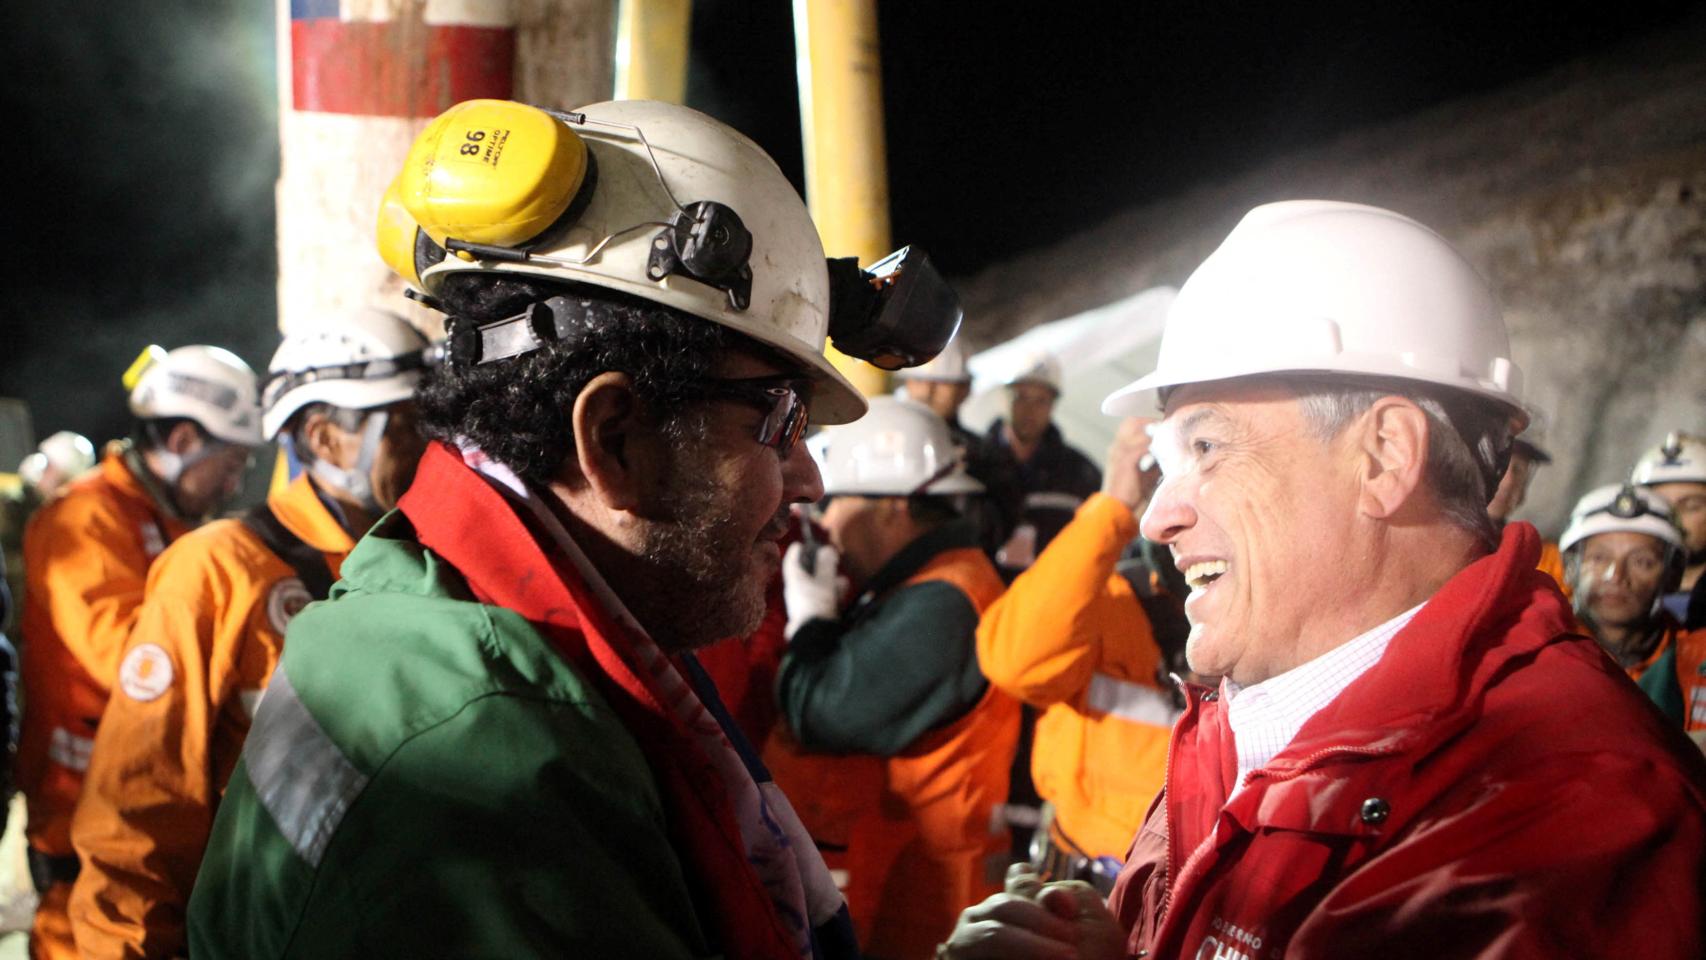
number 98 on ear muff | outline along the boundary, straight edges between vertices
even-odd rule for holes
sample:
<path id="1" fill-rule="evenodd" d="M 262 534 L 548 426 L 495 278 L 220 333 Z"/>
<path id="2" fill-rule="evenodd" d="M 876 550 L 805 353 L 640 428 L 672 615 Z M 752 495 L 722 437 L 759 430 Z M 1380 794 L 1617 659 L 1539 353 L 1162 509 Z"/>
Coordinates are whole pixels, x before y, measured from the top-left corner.
<path id="1" fill-rule="evenodd" d="M 397 200 L 434 242 L 442 247 L 448 239 L 519 248 L 540 236 L 574 207 L 577 199 L 590 188 L 592 158 L 583 140 L 562 121 L 538 108 L 510 101 L 475 100 L 458 104 L 439 116 L 418 136 L 396 181 Z M 411 241 L 408 260 L 415 265 Z"/>

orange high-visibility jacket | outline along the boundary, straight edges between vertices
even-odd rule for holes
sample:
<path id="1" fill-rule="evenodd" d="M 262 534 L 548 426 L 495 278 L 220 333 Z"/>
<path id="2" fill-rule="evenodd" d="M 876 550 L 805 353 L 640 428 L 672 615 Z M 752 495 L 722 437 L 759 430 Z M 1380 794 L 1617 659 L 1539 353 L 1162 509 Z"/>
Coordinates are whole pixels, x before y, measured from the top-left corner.
<path id="1" fill-rule="evenodd" d="M 1624 668 L 1627 675 L 1662 706 L 1664 701 L 1649 688 L 1649 681 L 1661 681 L 1660 677 L 1647 677 L 1648 673 L 1660 663 L 1674 667 L 1674 677 L 1661 679 L 1664 684 L 1673 684 L 1674 696 L 1680 698 L 1683 730 L 1691 732 L 1706 730 L 1706 629 L 1688 631 L 1666 612 L 1661 614 L 1663 634 L 1648 657 L 1641 663 Z"/>
<path id="2" fill-rule="evenodd" d="M 150 563 L 188 527 L 156 499 L 136 472 L 147 469 L 133 450 L 108 453 L 97 470 L 75 482 L 63 497 L 39 510 L 26 527 L 23 556 L 26 580 L 21 667 L 24 701 L 15 777 L 27 803 L 27 842 L 37 851 L 55 857 L 71 857 L 70 822 L 89 761 L 94 736 L 124 646 L 141 604 Z M 64 908 L 70 886 L 58 882 L 43 892 L 32 930 L 32 957 L 77 958 Z"/>
<path id="3" fill-rule="evenodd" d="M 832 868 L 844 869 L 848 906 L 867 956 L 925 957 L 949 934 L 960 911 L 999 890 L 1009 840 L 1003 824 L 992 824 L 995 808 L 1005 800 L 1018 731 L 1019 703 L 977 676 L 979 696 L 957 716 L 919 734 L 889 752 L 830 753 L 808 751 L 780 724 L 770 739 L 764 759 Z M 895 582 L 861 608 L 871 619 L 859 618 L 837 644 L 838 655 L 883 638 L 891 655 L 905 656 L 909 644 L 961 645 L 968 674 L 973 666 L 972 620 L 955 635 L 924 617 L 873 624 L 897 609 L 907 593 L 939 584 L 953 587 L 979 616 L 1004 588 L 992 564 L 976 544 L 974 531 L 944 529 L 937 534 L 944 546 L 916 563 L 909 573 L 890 562 Z M 884 683 L 885 661 L 862 661 L 850 655 L 833 687 L 855 691 Z M 944 676 L 942 684 L 961 682 Z"/>
<path id="4" fill-rule="evenodd" d="M 850 905 L 867 906 L 872 922 L 866 951 L 875 957 L 925 957 L 951 933 L 961 910 L 1000 891 L 1009 838 L 1004 824 L 995 824 L 995 808 L 1007 801 L 1008 770 L 1018 746 L 1018 702 L 992 683 L 971 711 L 943 728 L 926 733 L 885 763 L 884 801 L 870 817 L 860 818 L 853 828 Z M 978 546 L 939 553 L 905 584 L 946 581 L 968 596 L 980 616 L 1002 593 L 1001 577 Z M 892 858 L 892 865 L 884 871 L 879 865 Z"/>
<path id="5" fill-rule="evenodd" d="M 1562 556 L 1557 544 L 1551 541 L 1542 541 L 1540 558 L 1536 569 L 1549 575 L 1557 584 L 1567 600 L 1572 598 L 1573 594 L 1572 586 L 1567 582 Z"/>
<path id="6" fill-rule="evenodd" d="M 1685 713 L 1684 729 L 1692 733 L 1706 730 L 1706 627 L 1679 633 L 1675 637 L 1678 682 L 1682 693 Z"/>
<path id="7" fill-rule="evenodd" d="M 1031 768 L 1039 795 L 1054 805 L 1058 827 L 1090 856 L 1124 857 L 1164 779 L 1169 729 L 1176 714 L 1171 696 L 1156 679 L 1161 657 L 1149 621 L 1128 581 L 1114 571 L 1121 553 L 1138 532 L 1131 508 L 1101 492 L 1089 498 L 1034 563 L 983 616 L 978 631 L 978 661 L 991 682 L 1017 697 L 1045 709 L 1036 726 Z"/>
<path id="8" fill-rule="evenodd" d="M 162 555 L 150 571 L 147 592 L 98 731 L 85 785 L 72 825 L 72 840 L 83 863 L 68 908 L 82 958 L 168 958 L 185 953 L 184 913 L 221 794 L 237 760 L 255 710 L 280 656 L 285 625 L 311 598 L 295 571 L 240 520 L 218 520 L 183 537 Z M 334 576 L 354 543 L 303 475 L 267 501 L 276 518 L 303 542 L 322 552 Z"/>
<path id="9" fill-rule="evenodd" d="M 864 945 L 869 956 L 925 957 L 951 932 L 959 912 L 1000 890 L 1009 838 L 992 820 L 995 808 L 1006 801 L 1009 769 L 1017 746 L 1019 703 L 992 684 L 972 709 L 949 725 L 930 731 L 884 762 L 884 788 L 880 804 L 854 822 L 849 847 L 849 909 L 857 919 L 869 918 L 869 933 Z M 1005 589 L 998 574 L 981 549 L 966 547 L 940 552 L 902 585 L 946 581 L 965 594 L 981 616 Z"/>
<path id="10" fill-rule="evenodd" d="M 24 551 L 27 586 L 23 630 L 22 677 L 26 695 L 16 776 L 28 803 L 30 845 L 51 854 L 70 854 L 69 823 L 89 759 L 92 740 L 124 647 L 141 604 L 150 563 L 187 527 L 156 502 L 119 453 L 104 458 L 98 470 L 74 483 L 64 496 L 37 512 L 26 529 Z"/>

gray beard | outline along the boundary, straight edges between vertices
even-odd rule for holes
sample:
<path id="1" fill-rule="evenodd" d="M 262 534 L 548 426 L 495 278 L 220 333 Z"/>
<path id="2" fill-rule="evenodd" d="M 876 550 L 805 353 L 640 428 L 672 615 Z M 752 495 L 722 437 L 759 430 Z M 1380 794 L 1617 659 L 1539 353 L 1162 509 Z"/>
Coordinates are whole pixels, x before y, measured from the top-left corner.
<path id="1" fill-rule="evenodd" d="M 645 622 L 659 646 L 670 654 L 695 649 L 726 638 L 747 636 L 757 629 L 766 612 L 766 584 L 750 584 L 745 576 L 753 544 L 737 529 L 727 507 L 740 493 L 721 490 L 700 458 L 681 452 L 672 464 L 663 503 L 668 515 L 649 521 L 642 533 L 641 560 L 649 572 Z M 779 507 L 780 520 L 786 521 L 786 504 Z"/>

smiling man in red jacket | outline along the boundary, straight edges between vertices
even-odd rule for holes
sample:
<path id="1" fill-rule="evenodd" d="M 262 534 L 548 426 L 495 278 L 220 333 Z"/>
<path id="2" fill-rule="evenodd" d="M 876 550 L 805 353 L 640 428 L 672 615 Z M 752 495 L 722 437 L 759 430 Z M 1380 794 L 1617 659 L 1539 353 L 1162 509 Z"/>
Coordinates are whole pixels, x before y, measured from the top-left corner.
<path id="1" fill-rule="evenodd" d="M 1449 245 L 1422 225 L 1384 209 L 1303 200 L 1257 207 L 1185 284 L 1167 320 L 1157 370 L 1107 399 L 1105 413 L 1128 415 L 1159 399 L 1165 414 L 1153 448 L 1165 475 L 1140 525 L 1145 536 L 1169 546 L 1190 584 L 1188 658 L 1197 673 L 1224 677 L 1217 689 L 1187 687 L 1187 710 L 1174 729 L 1165 788 L 1138 834 L 1107 909 L 1087 888 L 1014 878 L 1008 891 L 966 911 L 942 957 L 1324 958 L 1329 957 L 1701 957 L 1706 950 L 1706 764 L 1576 626 L 1554 582 L 1535 570 L 1540 538 L 1525 522 L 1495 532 L 1485 509 L 1524 416 L 1500 310 L 1487 285 Z"/>

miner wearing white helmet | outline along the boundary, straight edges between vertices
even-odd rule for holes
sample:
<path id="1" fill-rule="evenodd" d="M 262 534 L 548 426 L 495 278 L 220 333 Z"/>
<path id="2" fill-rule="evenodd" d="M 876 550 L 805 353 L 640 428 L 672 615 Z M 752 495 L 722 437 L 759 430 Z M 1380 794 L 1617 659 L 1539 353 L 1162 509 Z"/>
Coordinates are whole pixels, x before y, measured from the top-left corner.
<path id="1" fill-rule="evenodd" d="M 895 372 L 895 378 L 901 382 L 903 395 L 910 400 L 928 407 L 946 422 L 951 430 L 958 426 L 958 411 L 969 395 L 972 380 L 967 367 L 964 347 L 956 337 L 929 363 Z"/>
<path id="2" fill-rule="evenodd" d="M 968 475 L 945 422 L 926 406 L 882 396 L 861 420 L 823 432 L 824 544 L 795 543 L 784 558 L 783 577 L 789 645 L 777 675 L 777 695 L 786 725 L 807 756 L 778 758 L 777 779 L 793 795 L 831 793 L 811 796 L 813 838 L 846 847 L 847 898 L 868 956 L 923 957 L 949 932 L 960 909 L 999 888 L 988 880 L 988 862 L 1003 863 L 1008 839 L 991 829 L 992 814 L 1004 801 L 1018 730 L 1018 702 L 990 685 L 978 669 L 974 638 L 980 614 L 1002 591 L 1001 581 L 965 516 L 965 502 L 983 493 L 983 485 Z M 844 836 L 826 837 L 822 829 L 838 821 L 850 821 Z"/>
<path id="3" fill-rule="evenodd" d="M 241 359 L 220 347 L 190 346 L 166 351 L 150 346 L 125 375 L 130 411 L 137 422 L 125 458 L 137 462 L 139 478 L 176 517 L 193 526 L 212 518 L 235 496 L 255 448 L 264 445 L 255 374 Z"/>
<path id="4" fill-rule="evenodd" d="M 1038 353 L 1026 358 L 1017 371 L 1007 377 L 1008 416 L 993 423 L 987 435 L 986 442 L 996 457 L 1010 464 L 1018 485 L 1019 509 L 1012 535 L 996 558 L 1008 580 L 1026 568 L 1071 518 L 1083 501 L 1100 488 L 1101 472 L 1087 455 L 1066 443 L 1051 417 L 1062 390 L 1062 373 L 1059 359 L 1050 353 Z M 1023 789 L 1031 793 L 1027 778 Z"/>
<path id="5" fill-rule="evenodd" d="M 899 370 L 895 377 L 901 381 L 901 395 L 928 407 L 944 420 L 961 454 L 967 473 L 984 485 L 985 494 L 969 506 L 970 518 L 978 528 L 980 542 L 993 558 L 1018 524 L 1024 494 L 1020 487 L 1016 464 L 1003 448 L 966 428 L 959 419 L 959 410 L 969 395 L 972 381 L 962 343 L 957 337 L 933 360 L 918 367 Z"/>
<path id="6" fill-rule="evenodd" d="M 92 444 L 87 438 L 73 431 L 63 430 L 55 433 L 39 444 L 36 452 L 26 457 L 19 467 L 18 473 L 23 482 L 33 487 L 43 502 L 55 499 L 62 493 L 65 486 L 94 467 L 97 461 L 96 453 Z"/>
<path id="7" fill-rule="evenodd" d="M 825 341 L 890 368 L 929 360 L 958 327 L 958 302 L 918 251 L 905 251 L 863 270 L 852 260 L 827 261 L 804 203 L 774 163 L 750 140 L 692 109 L 659 102 L 609 102 L 568 113 L 484 99 L 454 105 L 422 130 L 379 211 L 380 252 L 425 303 L 446 313 L 446 345 L 418 394 L 422 429 L 432 440 L 409 491 L 344 564 L 338 595 L 298 617 L 220 809 L 189 911 L 190 954 L 206 957 L 505 956 L 847 956 L 856 951 L 841 897 L 793 813 L 724 712 L 691 649 L 752 632 L 762 616 L 792 504 L 817 499 L 821 480 L 800 439 L 808 420 L 840 424 L 863 414 L 865 401 L 823 356 Z"/>
<path id="8" fill-rule="evenodd" d="M 1680 582 L 1663 600 L 1667 608 L 1678 619 L 1702 616 L 1700 610 L 1689 610 L 1691 593 L 1700 594 L 1702 574 L 1706 569 L 1706 439 L 1680 431 L 1671 431 L 1658 446 L 1643 453 L 1631 477 L 1631 481 L 1664 497 L 1673 507 L 1675 521 L 1683 533 L 1686 558 L 1685 569 Z"/>
<path id="9" fill-rule="evenodd" d="M 1491 289 L 1454 248 L 1427 227 L 1391 211 L 1347 203 L 1296 200 L 1253 209 L 1183 285 L 1165 325 L 1156 371 L 1110 396 L 1103 412 L 1120 415 L 1162 408 L 1153 450 L 1163 473 L 1139 529 L 1171 549 L 1189 583 L 1187 660 L 1198 674 L 1223 677 L 1217 689 L 1186 684 L 1186 707 L 1173 732 L 1165 789 L 1137 835 L 1107 908 L 1088 889 L 1014 878 L 1009 891 L 965 912 L 945 957 L 1066 955 L 1072 944 L 1081 958 L 1248 956 L 1326 957 L 1543 955 L 1697 957 L 1706 953 L 1706 907 L 1699 866 L 1706 855 L 1706 761 L 1577 627 L 1557 586 L 1535 570 L 1540 540 L 1532 525 L 1513 521 L 1496 531 L 1486 509 L 1524 415 L 1501 312 Z"/>
<path id="10" fill-rule="evenodd" d="M 1525 502 L 1528 489 L 1537 468 L 1553 461 L 1545 446 L 1546 422 L 1542 412 L 1528 407 L 1529 423 L 1512 441 L 1508 465 L 1487 508 L 1488 514 L 1500 528 Z M 1570 591 L 1560 549 L 1554 541 L 1543 541 L 1537 568 L 1553 577 L 1568 598 Z"/>
<path id="11" fill-rule="evenodd" d="M 1625 484 L 1599 487 L 1580 498 L 1560 542 L 1578 616 L 1600 644 L 1674 722 L 1691 732 L 1706 731 L 1706 675 L 1699 669 L 1706 660 L 1706 631 L 1685 632 L 1680 621 L 1662 606 L 1662 599 L 1681 576 L 1685 559 L 1684 540 L 1669 503 L 1655 493 Z"/>
<path id="12" fill-rule="evenodd" d="M 242 517 L 215 521 L 179 538 L 150 569 L 147 594 L 120 662 L 117 685 L 103 715 L 70 834 L 82 864 L 68 904 L 73 932 L 83 958 L 166 957 L 185 955 L 184 913 L 217 804 L 280 654 L 288 622 L 310 601 L 325 599 L 341 565 L 363 532 L 406 490 L 425 444 L 417 430 L 413 395 L 421 377 L 427 340 L 403 319 L 386 311 L 362 310 L 290 332 L 274 355 L 263 394 L 265 434 L 291 449 L 305 470 Z"/>
<path id="13" fill-rule="evenodd" d="M 222 348 L 196 345 L 169 350 L 149 346 L 123 377 L 135 425 L 130 440 L 111 447 L 97 469 L 72 484 L 62 497 L 37 512 L 26 528 L 23 551 L 26 585 L 22 623 L 22 680 L 26 695 L 17 761 L 18 784 L 26 797 L 32 876 L 42 897 L 32 931 L 33 957 L 76 958 L 65 907 L 78 864 L 68 836 L 71 817 L 86 771 L 96 727 L 119 668 L 119 658 L 142 603 L 148 568 L 168 544 L 211 517 L 236 494 L 254 448 L 262 443 L 255 374 L 240 358 Z"/>
<path id="14" fill-rule="evenodd" d="M 23 596 L 23 571 L 20 563 L 23 531 L 29 519 L 45 503 L 58 498 L 73 480 L 88 472 L 98 462 L 94 448 L 88 439 L 72 431 L 62 430 L 50 436 L 19 463 L 17 472 L 20 483 L 12 490 L 0 489 L 0 544 L 12 558 L 4 578 L 16 602 Z M 6 617 L 0 617 L 0 629 L 14 629 L 15 625 Z"/>

